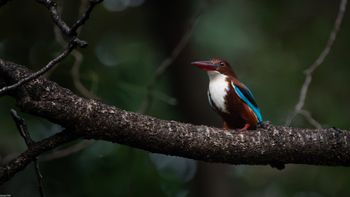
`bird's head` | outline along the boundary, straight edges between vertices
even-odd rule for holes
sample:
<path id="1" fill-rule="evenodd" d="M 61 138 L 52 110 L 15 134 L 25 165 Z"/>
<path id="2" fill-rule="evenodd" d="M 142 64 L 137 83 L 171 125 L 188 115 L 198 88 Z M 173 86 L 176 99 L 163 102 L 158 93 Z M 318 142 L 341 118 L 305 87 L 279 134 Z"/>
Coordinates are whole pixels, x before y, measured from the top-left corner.
<path id="1" fill-rule="evenodd" d="M 229 64 L 227 61 L 219 59 L 210 59 L 212 60 L 202 61 L 197 61 L 190 63 L 193 65 L 205 71 L 207 71 L 209 76 L 213 74 L 221 74 L 229 76 L 236 77 L 235 73 L 234 73 Z"/>

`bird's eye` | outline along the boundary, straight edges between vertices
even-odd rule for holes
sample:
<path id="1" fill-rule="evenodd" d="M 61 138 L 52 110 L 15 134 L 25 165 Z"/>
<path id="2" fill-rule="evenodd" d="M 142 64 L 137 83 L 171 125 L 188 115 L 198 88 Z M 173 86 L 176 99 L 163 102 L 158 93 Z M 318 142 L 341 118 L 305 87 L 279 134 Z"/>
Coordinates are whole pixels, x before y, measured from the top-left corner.
<path id="1" fill-rule="evenodd" d="M 224 62 L 220 62 L 220 66 L 224 66 L 225 65 Z"/>

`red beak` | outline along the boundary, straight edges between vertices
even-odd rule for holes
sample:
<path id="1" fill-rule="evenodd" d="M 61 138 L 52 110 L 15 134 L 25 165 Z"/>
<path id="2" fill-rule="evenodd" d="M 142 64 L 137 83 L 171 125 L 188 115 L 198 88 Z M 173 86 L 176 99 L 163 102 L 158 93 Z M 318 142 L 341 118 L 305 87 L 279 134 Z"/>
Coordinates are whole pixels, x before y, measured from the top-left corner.
<path id="1" fill-rule="evenodd" d="M 192 62 L 191 64 L 198 67 L 199 68 L 203 70 L 208 71 L 216 70 L 218 66 L 217 64 L 213 64 L 212 61 L 194 61 L 196 62 Z"/>

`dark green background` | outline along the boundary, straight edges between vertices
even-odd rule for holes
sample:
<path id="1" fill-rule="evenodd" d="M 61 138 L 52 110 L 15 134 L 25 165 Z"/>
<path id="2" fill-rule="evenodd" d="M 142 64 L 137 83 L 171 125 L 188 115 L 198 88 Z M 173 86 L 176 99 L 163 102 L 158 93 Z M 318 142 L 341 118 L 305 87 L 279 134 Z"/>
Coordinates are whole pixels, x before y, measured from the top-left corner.
<path id="1" fill-rule="evenodd" d="M 80 50 L 84 57 L 81 67 L 81 82 L 106 103 L 131 111 L 138 111 L 146 95 L 146 86 L 151 80 L 156 69 L 170 54 L 188 28 L 189 21 L 200 7 L 204 8 L 187 46 L 157 83 L 153 93 L 154 101 L 148 114 L 159 118 L 221 127 L 221 121 L 208 106 L 206 97 L 207 77 L 205 73 L 190 65 L 190 61 L 219 57 L 228 60 L 242 81 L 253 91 L 265 119 L 277 124 L 283 124 L 296 103 L 304 77 L 303 72 L 318 56 L 324 47 L 338 11 L 339 1 L 314 0 L 306 1 L 297 0 L 281 1 L 234 0 L 198 1 L 112 0 L 107 0 L 96 8 L 79 36 L 90 44 L 88 48 Z M 99 141 L 78 153 L 61 159 L 41 162 L 47 196 L 199 196 L 210 191 L 228 196 L 288 196 L 299 197 L 348 196 L 350 192 L 350 169 L 342 167 L 326 167 L 290 165 L 283 171 L 278 171 L 267 166 L 226 166 L 208 165 L 185 159 L 158 155 L 120 145 Z M 55 40 L 52 21 L 46 9 L 34 1 L 13 0 L 0 8 L 0 57 L 27 66 L 34 70 L 39 69 L 63 49 Z M 332 51 L 314 75 L 305 106 L 324 127 L 349 128 L 350 93 L 349 89 L 350 15 L 346 13 L 343 24 Z M 13 98 L 3 97 L 0 101 L 0 162 L 11 158 L 26 148 L 9 115 L 9 109 L 16 107 Z M 32 165 L 0 187 L 0 194 L 11 194 L 15 196 L 37 196 L 37 184 Z M 37 117 L 20 113 L 26 120 L 35 139 L 40 139 L 59 131 L 60 127 Z M 49 78 L 80 95 L 73 83 L 70 71 L 74 59 L 70 56 L 64 60 Z M 81 1 L 57 1 L 63 9 L 64 18 L 70 25 L 76 18 Z M 303 118 L 298 116 L 292 126 L 311 127 Z"/>

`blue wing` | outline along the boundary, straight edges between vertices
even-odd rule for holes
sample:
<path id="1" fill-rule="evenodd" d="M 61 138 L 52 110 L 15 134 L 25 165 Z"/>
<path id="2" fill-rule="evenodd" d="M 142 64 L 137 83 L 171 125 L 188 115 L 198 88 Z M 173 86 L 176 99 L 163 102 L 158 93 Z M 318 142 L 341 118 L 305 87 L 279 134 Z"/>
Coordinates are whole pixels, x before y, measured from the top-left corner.
<path id="1" fill-rule="evenodd" d="M 252 93 L 246 86 L 242 84 L 243 86 L 244 87 L 240 87 L 236 85 L 235 86 L 233 82 L 231 82 L 231 84 L 236 93 L 241 99 L 244 102 L 251 108 L 258 120 L 258 122 L 262 122 L 262 116 L 260 110 L 257 105 L 255 101 L 255 99 Z"/>

